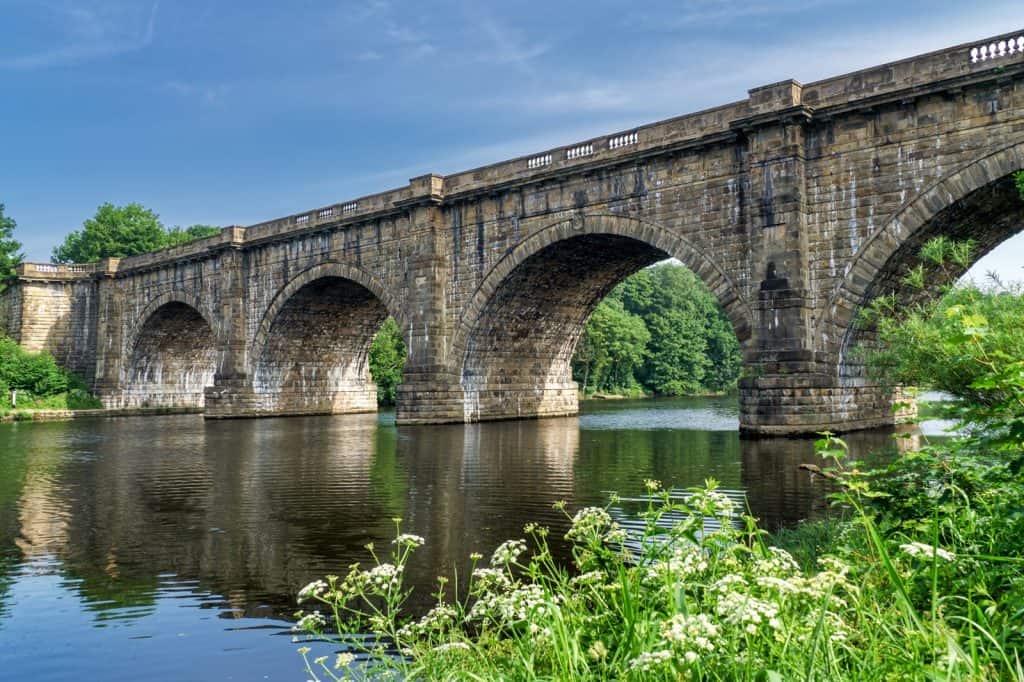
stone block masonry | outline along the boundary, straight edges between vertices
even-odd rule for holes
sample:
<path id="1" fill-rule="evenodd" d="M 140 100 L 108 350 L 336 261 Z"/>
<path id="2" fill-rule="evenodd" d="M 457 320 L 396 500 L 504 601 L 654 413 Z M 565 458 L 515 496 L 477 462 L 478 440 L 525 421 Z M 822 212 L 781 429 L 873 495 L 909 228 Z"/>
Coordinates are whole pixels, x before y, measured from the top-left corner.
<path id="1" fill-rule="evenodd" d="M 214 237 L 158 252 L 91 265 L 26 264 L 0 300 L 0 323 L 28 349 L 50 348 L 65 363 L 86 375 L 109 407 L 202 407 L 210 418 L 374 410 L 377 396 L 366 365 L 372 337 L 388 314 L 397 320 L 410 353 L 396 410 L 399 423 L 437 423 L 575 414 L 578 397 L 568 364 L 587 317 L 612 287 L 637 270 L 667 257 L 677 258 L 707 283 L 731 321 L 744 353 L 745 375 L 740 388 L 741 428 L 751 433 L 782 434 L 862 428 L 894 422 L 894 391 L 866 374 L 861 353 L 874 339 L 857 314 L 874 296 L 890 293 L 906 296 L 900 281 L 923 242 L 937 235 L 974 239 L 980 256 L 1024 227 L 1024 209 L 1011 180 L 1024 164 L 1024 30 L 807 84 L 789 80 L 752 89 L 744 100 L 445 177 L 427 173 L 403 187 L 247 227 L 230 226 Z"/>

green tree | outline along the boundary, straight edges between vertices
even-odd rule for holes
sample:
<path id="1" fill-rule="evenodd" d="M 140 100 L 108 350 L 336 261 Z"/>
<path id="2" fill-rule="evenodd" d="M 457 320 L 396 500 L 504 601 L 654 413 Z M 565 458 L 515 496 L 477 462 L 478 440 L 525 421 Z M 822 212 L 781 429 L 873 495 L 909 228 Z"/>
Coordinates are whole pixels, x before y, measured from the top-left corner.
<path id="1" fill-rule="evenodd" d="M 371 344 L 369 356 L 369 362 L 371 375 L 378 388 L 378 402 L 383 405 L 395 405 L 396 389 L 402 380 L 402 374 L 406 361 L 406 348 L 401 336 L 401 331 L 393 318 L 389 317 L 384 323 Z"/>
<path id="2" fill-rule="evenodd" d="M 54 248 L 51 260 L 56 263 L 89 263 L 108 257 L 122 258 L 181 244 L 218 233 L 220 228 L 204 225 L 196 225 L 183 229 L 179 227 L 166 229 L 156 213 L 136 203 L 132 203 L 125 206 L 115 206 L 108 202 L 99 207 L 94 217 L 84 222 L 82 230 L 68 234 L 62 244 Z"/>
<path id="3" fill-rule="evenodd" d="M 678 265 L 666 263 L 641 271 L 623 283 L 621 295 L 627 309 L 643 318 L 651 334 L 647 359 L 638 377 L 650 390 L 663 395 L 680 395 L 732 389 L 738 377 L 741 363 L 738 343 L 729 322 L 712 294 L 694 273 Z"/>
<path id="4" fill-rule="evenodd" d="M 13 232 L 16 227 L 15 219 L 5 215 L 5 205 L 0 202 L 0 291 L 4 290 L 9 283 L 16 278 L 16 266 L 24 260 L 21 252 L 22 244 L 13 238 Z"/>
<path id="5" fill-rule="evenodd" d="M 716 304 L 713 314 L 708 321 L 706 332 L 707 354 L 710 363 L 705 372 L 704 387 L 711 392 L 727 392 L 734 389 L 742 369 L 742 353 L 732 325 L 728 318 Z"/>
<path id="6" fill-rule="evenodd" d="M 576 351 L 573 364 L 574 376 L 585 393 L 591 390 L 622 392 L 639 387 L 634 373 L 643 364 L 646 354 L 646 348 L 651 336 L 644 322 L 640 317 L 626 311 L 621 300 L 613 295 L 600 303 L 589 319 Z"/>
<path id="7" fill-rule="evenodd" d="M 167 230 L 167 242 L 166 246 L 176 246 L 200 239 L 213 236 L 220 234 L 221 228 L 214 226 L 198 224 L 184 229 L 180 227 L 176 226 Z"/>
<path id="8" fill-rule="evenodd" d="M 667 263 L 640 271 L 623 282 L 601 304 L 589 320 L 574 357 L 574 376 L 585 388 L 618 392 L 639 385 L 662 396 L 727 391 L 735 387 L 742 363 L 739 345 L 730 322 L 711 293 L 695 274 L 681 266 Z M 646 343 L 638 344 L 633 318 L 643 325 L 648 337 Z M 642 357 L 641 363 L 631 362 L 637 357 Z"/>
<path id="9" fill-rule="evenodd" d="M 62 244 L 53 249 L 52 261 L 58 263 L 83 263 L 94 262 L 107 257 L 124 257 L 144 253 L 162 248 L 166 245 L 167 234 L 156 213 L 136 203 L 120 207 L 105 203 L 99 207 L 95 216 L 84 222 L 82 230 L 69 233 Z"/>

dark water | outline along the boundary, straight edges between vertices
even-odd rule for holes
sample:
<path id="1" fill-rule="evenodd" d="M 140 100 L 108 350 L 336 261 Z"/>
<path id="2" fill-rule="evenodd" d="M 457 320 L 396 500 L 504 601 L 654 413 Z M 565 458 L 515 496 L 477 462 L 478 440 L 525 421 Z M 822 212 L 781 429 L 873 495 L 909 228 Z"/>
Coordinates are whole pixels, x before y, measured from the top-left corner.
<path id="1" fill-rule="evenodd" d="M 587 404 L 581 417 L 520 422 L 395 428 L 392 414 L 210 422 L 191 416 L 42 423 L 0 424 L 0 680 L 305 680 L 289 629 L 296 591 L 310 580 L 368 559 L 365 543 L 386 547 L 394 532 L 392 517 L 404 519 L 403 530 L 426 537 L 409 573 L 425 594 L 438 574 L 464 569 L 468 552 L 489 553 L 501 540 L 520 536 L 525 521 L 540 521 L 559 533 L 567 524 L 551 504 L 564 498 L 573 507 L 606 502 L 606 490 L 637 495 L 648 477 L 676 487 L 698 485 L 711 476 L 725 488 L 746 489 L 751 509 L 769 529 L 824 512 L 823 485 L 797 469 L 798 463 L 814 461 L 811 440 L 739 440 L 734 399 L 694 399 L 666 401 L 612 401 Z M 862 432 L 847 439 L 857 454 L 897 448 L 889 432 Z"/>

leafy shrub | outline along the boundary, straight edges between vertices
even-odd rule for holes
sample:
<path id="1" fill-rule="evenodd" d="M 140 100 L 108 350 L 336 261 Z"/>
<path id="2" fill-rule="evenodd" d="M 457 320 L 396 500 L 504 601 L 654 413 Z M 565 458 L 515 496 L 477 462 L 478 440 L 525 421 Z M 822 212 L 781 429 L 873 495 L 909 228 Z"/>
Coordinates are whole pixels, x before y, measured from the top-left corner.
<path id="1" fill-rule="evenodd" d="M 369 354 L 369 362 L 371 375 L 377 386 L 378 396 L 378 402 L 382 405 L 394 405 L 396 398 L 396 390 L 402 379 L 402 374 L 406 360 L 406 348 L 401 336 L 401 331 L 393 318 L 388 317 L 372 342 Z"/>
<path id="2" fill-rule="evenodd" d="M 100 402 L 89 393 L 87 385 L 81 377 L 60 367 L 51 354 L 45 352 L 31 353 L 24 350 L 13 340 L 7 337 L 0 337 L 0 408 L 11 409 L 11 390 L 18 390 L 18 407 L 33 409 L 87 409 L 101 407 Z"/>

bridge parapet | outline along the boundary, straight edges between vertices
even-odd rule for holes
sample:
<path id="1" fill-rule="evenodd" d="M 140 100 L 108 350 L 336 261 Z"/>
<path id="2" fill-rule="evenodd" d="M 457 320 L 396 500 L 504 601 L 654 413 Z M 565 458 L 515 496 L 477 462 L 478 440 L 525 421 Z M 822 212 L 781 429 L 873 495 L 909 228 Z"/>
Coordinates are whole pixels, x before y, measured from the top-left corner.
<path id="1" fill-rule="evenodd" d="M 33 263 L 26 262 L 18 265 L 16 269 L 16 273 L 19 279 L 29 281 L 66 281 L 89 278 L 96 272 L 99 264 L 67 264 Z"/>

